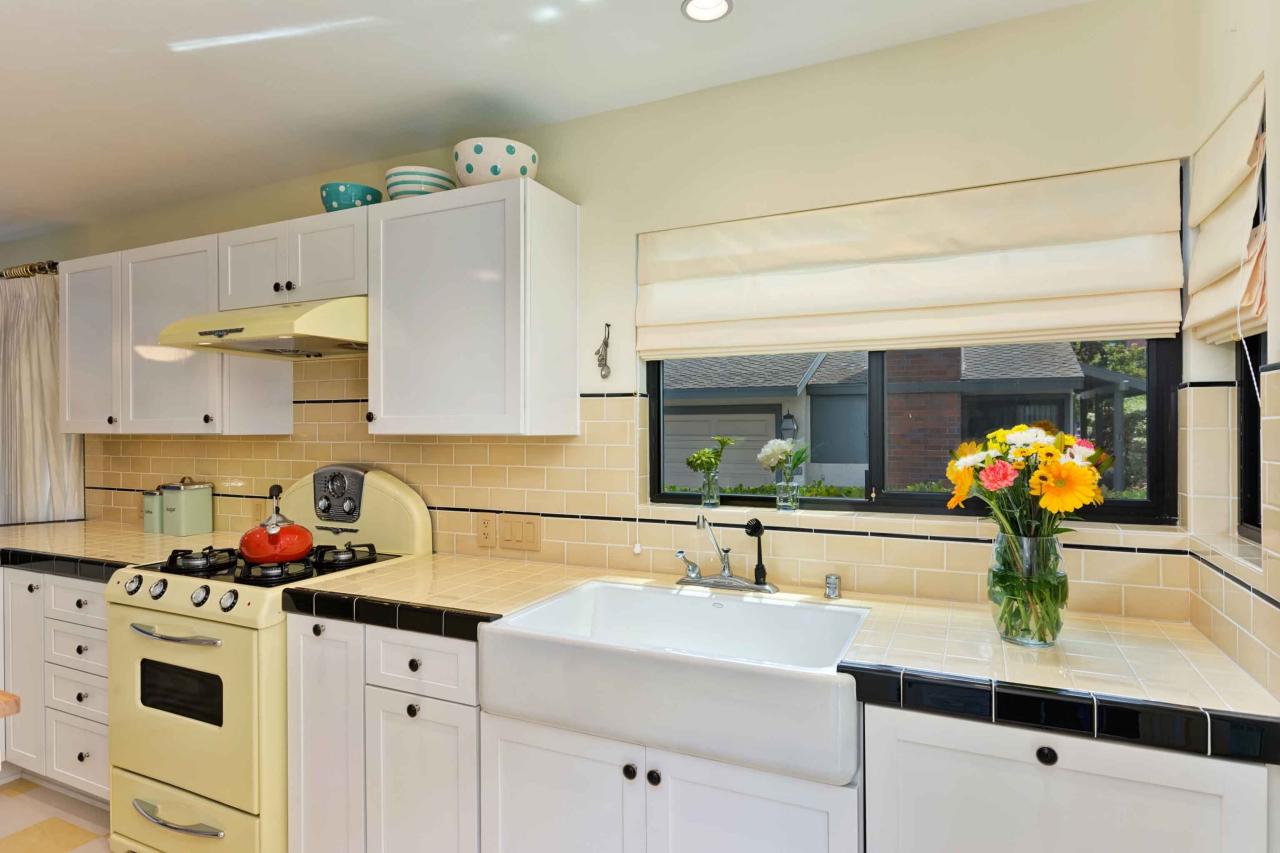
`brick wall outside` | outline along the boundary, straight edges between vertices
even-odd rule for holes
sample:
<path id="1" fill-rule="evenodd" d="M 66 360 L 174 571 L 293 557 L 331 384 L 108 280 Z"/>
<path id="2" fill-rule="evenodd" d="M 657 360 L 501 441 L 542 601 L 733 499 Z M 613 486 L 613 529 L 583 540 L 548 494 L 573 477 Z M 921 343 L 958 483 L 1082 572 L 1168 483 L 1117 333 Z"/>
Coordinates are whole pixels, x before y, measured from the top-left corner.
<path id="1" fill-rule="evenodd" d="M 886 352 L 886 376 L 890 392 L 887 398 L 887 483 L 890 488 L 943 479 L 951 452 L 961 440 L 961 394 L 953 392 L 909 393 L 909 389 L 894 388 L 895 384 L 937 381 L 955 381 L 961 379 L 961 350 L 957 348 Z"/>

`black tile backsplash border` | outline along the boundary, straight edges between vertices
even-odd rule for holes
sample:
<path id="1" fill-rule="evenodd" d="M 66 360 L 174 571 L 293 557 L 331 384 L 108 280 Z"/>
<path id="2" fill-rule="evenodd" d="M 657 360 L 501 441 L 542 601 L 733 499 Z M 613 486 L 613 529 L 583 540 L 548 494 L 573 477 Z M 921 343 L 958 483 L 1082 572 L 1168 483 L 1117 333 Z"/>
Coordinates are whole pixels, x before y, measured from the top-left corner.
<path id="1" fill-rule="evenodd" d="M 11 548 L 0 548 L 0 565 L 9 566 L 35 572 L 59 576 L 77 578 L 105 583 L 116 570 L 129 564 L 120 562 Z"/>
<path id="2" fill-rule="evenodd" d="M 1082 691 L 1051 688 L 879 664 L 844 662 L 837 669 L 855 678 L 858 702 L 1066 734 L 1254 763 L 1280 763 L 1280 719 Z"/>
<path id="3" fill-rule="evenodd" d="M 288 613 L 352 622 L 471 641 L 477 641 L 478 625 L 500 619 L 501 614 L 419 605 L 386 599 L 289 586 L 283 590 L 282 607 Z"/>

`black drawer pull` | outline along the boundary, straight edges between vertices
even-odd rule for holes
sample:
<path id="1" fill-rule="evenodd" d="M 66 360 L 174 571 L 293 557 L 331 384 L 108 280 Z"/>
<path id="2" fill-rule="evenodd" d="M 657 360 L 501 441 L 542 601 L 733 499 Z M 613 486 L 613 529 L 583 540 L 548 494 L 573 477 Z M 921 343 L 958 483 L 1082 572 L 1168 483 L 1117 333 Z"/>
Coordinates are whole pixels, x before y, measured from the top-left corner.
<path id="1" fill-rule="evenodd" d="M 417 658 L 413 658 L 408 661 L 408 667 L 411 672 L 418 672 L 421 668 L 421 660 Z"/>
<path id="2" fill-rule="evenodd" d="M 78 692 L 75 694 L 75 698 L 78 703 L 82 703 L 88 698 L 88 694 L 84 692 Z"/>
<path id="3" fill-rule="evenodd" d="M 660 786 L 662 779 L 660 772 L 656 770 L 649 770 L 646 777 L 648 782 L 652 786 Z"/>
<path id="4" fill-rule="evenodd" d="M 83 655 L 88 651 L 88 647 L 85 645 L 76 645 L 75 650 L 77 655 Z"/>
<path id="5" fill-rule="evenodd" d="M 281 282 L 274 282 L 273 285 L 273 292 L 281 292 L 283 288 Z"/>
<path id="6" fill-rule="evenodd" d="M 312 632 L 314 636 L 319 637 L 323 634 L 325 630 L 325 626 L 319 623 L 313 624 Z"/>
<path id="7" fill-rule="evenodd" d="M 84 599 L 77 599 L 75 602 L 75 607 L 78 609 L 82 609 L 88 606 L 89 602 Z"/>
<path id="8" fill-rule="evenodd" d="M 625 765 L 623 769 L 623 775 L 628 780 L 634 780 L 637 776 L 637 769 L 636 765 L 628 763 L 630 764 Z"/>
<path id="9" fill-rule="evenodd" d="M 82 752 L 77 753 L 77 760 L 83 764 L 91 755 L 87 752 Z"/>
<path id="10" fill-rule="evenodd" d="M 1036 757 L 1039 762 L 1046 766 L 1052 766 L 1056 764 L 1058 760 L 1058 754 L 1053 748 L 1046 746 L 1042 746 L 1036 750 Z"/>
<path id="11" fill-rule="evenodd" d="M 420 710 L 420 706 L 416 704 L 409 704 L 406 709 L 406 711 L 409 717 L 414 718 L 417 716 Z"/>
<path id="12" fill-rule="evenodd" d="M 40 589 L 40 585 L 36 584 L 28 584 L 27 589 L 29 593 L 34 593 Z"/>

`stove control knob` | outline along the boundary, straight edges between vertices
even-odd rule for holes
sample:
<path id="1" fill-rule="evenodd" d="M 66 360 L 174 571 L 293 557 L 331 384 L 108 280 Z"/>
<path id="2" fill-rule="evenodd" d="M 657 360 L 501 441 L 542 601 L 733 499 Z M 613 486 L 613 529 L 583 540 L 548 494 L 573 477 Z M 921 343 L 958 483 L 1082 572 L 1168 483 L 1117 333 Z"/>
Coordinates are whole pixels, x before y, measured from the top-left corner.
<path id="1" fill-rule="evenodd" d="M 321 497 L 317 503 L 318 510 L 322 513 L 328 512 L 331 506 L 331 503 L 328 497 Z"/>
<path id="2" fill-rule="evenodd" d="M 235 590 L 229 590 L 222 595 L 219 601 L 219 606 L 223 612 L 227 612 L 234 608 L 238 600 L 238 592 Z"/>
<path id="3" fill-rule="evenodd" d="M 207 585 L 201 585 L 191 592 L 191 601 L 194 606 L 200 607 L 206 603 L 210 596 L 210 587 Z"/>
<path id="4" fill-rule="evenodd" d="M 153 600 L 157 600 L 163 596 L 167 589 L 167 580 L 162 578 L 155 581 L 149 588 L 149 593 Z"/>
<path id="5" fill-rule="evenodd" d="M 343 500 L 342 507 L 344 513 L 350 514 L 354 512 L 356 505 L 355 500 L 349 497 Z"/>
<path id="6" fill-rule="evenodd" d="M 135 574 L 126 581 L 124 585 L 124 588 L 127 594 L 132 595 L 136 594 L 142 585 L 143 579 L 141 575 Z"/>

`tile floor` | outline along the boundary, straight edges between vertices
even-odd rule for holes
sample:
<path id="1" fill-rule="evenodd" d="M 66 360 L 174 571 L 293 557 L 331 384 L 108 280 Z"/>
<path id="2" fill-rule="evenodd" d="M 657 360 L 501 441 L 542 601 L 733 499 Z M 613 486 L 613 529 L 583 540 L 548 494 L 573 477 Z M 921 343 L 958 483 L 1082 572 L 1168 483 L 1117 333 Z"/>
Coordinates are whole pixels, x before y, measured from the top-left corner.
<path id="1" fill-rule="evenodd" d="M 106 809 L 93 806 L 22 778 L 0 786 L 0 853 L 108 853 L 109 820 Z"/>

